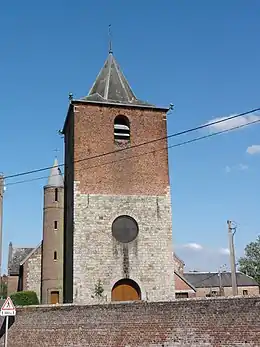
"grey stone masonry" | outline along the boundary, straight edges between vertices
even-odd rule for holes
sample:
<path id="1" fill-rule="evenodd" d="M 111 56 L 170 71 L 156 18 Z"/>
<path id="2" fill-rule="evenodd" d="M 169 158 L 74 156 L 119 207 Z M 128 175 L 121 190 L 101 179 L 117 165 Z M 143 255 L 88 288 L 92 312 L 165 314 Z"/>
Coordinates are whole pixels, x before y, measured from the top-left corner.
<path id="1" fill-rule="evenodd" d="M 40 302 L 41 298 L 41 259 L 42 261 L 41 254 L 41 246 L 39 246 L 34 252 L 26 261 L 24 264 L 24 270 L 25 274 L 24 275 L 26 283 L 24 283 L 24 290 L 28 290 L 35 291 Z"/>
<path id="2" fill-rule="evenodd" d="M 74 230 L 73 253 L 73 303 L 95 304 L 101 301 L 95 294 L 95 286 L 100 283 L 104 291 L 101 300 L 105 302 L 111 302 L 111 292 L 115 283 L 124 278 L 129 278 L 137 283 L 141 290 L 141 300 L 150 301 L 170 301 L 175 299 L 174 286 L 174 273 L 172 256 L 173 252 L 172 245 L 172 228 L 171 211 L 170 188 L 165 196 L 150 196 L 94 195 L 82 194 L 79 190 L 79 184 L 75 181 L 74 186 Z M 137 238 L 129 243 L 119 243 L 112 235 L 112 223 L 119 215 L 127 215 L 135 219 L 138 224 L 139 230 Z"/>

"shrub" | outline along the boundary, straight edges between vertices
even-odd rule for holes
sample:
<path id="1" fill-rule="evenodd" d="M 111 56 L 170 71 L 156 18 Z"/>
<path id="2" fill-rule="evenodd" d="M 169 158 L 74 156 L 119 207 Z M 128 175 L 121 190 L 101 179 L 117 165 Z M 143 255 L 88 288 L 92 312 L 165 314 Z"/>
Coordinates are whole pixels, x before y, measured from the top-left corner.
<path id="1" fill-rule="evenodd" d="M 22 291 L 11 294 L 10 296 L 15 306 L 22 306 L 35 305 L 39 305 L 39 301 L 37 296 L 35 292 L 33 291 Z"/>

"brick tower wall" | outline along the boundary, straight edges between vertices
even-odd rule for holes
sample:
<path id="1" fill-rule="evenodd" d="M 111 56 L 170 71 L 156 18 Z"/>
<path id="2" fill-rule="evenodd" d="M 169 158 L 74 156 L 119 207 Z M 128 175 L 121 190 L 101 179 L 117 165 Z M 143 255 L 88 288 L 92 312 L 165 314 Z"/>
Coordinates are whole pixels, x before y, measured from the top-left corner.
<path id="1" fill-rule="evenodd" d="M 101 106 L 86 104 L 75 104 L 74 109 L 73 127 L 74 137 L 74 142 L 65 155 L 67 162 L 71 162 L 70 158 L 74 156 L 75 164 L 71 164 L 65 176 L 66 186 L 71 185 L 72 171 L 74 176 L 73 198 L 74 210 L 73 216 L 69 216 L 68 220 L 74 220 L 73 241 L 70 228 L 65 226 L 65 239 L 71 241 L 73 245 L 73 252 L 70 256 L 73 260 L 73 273 L 65 273 L 67 285 L 73 276 L 73 302 L 92 304 L 97 302 L 94 293 L 95 287 L 100 280 L 104 291 L 104 300 L 110 303 L 112 286 L 121 278 L 129 278 L 137 282 L 141 290 L 141 296 L 143 300 L 157 301 L 170 300 L 174 299 L 174 278 L 172 254 L 172 237 L 171 208 L 168 166 L 165 111 L 158 110 Z M 165 138 L 160 141 L 89 160 L 82 160 L 102 153 L 113 152 L 121 147 L 114 143 L 114 118 L 119 115 L 123 115 L 129 118 L 131 133 L 131 142 L 126 146 L 132 146 L 159 138 Z M 137 221 L 139 228 L 139 236 L 129 244 L 123 244 L 115 240 L 111 232 L 112 223 L 119 215 L 129 215 Z M 67 132 L 72 131 L 68 123 L 65 132 L 65 148 L 71 139 Z M 67 200 L 64 204 L 72 205 L 71 201 Z M 65 194 L 72 196 L 71 191 Z"/>
<path id="2" fill-rule="evenodd" d="M 55 188 L 51 187 L 44 187 L 44 203 L 43 226 L 42 260 L 42 277 L 41 300 L 43 304 L 50 303 L 51 291 L 59 291 L 59 300 L 61 304 L 63 301 L 63 234 L 64 202 L 64 187 L 58 187 L 58 201 L 55 201 Z M 54 252 L 57 251 L 57 260 L 54 259 Z M 54 221 L 57 221 L 57 230 L 55 230 Z"/>
<path id="3" fill-rule="evenodd" d="M 75 116 L 74 121 L 74 158 L 75 162 L 74 169 L 74 180 L 81 183 L 79 187 L 81 194 L 134 195 L 145 195 L 160 196 L 167 195 L 169 186 L 168 157 L 167 145 L 165 112 L 153 110 L 99 106 L 95 105 L 84 104 L 75 106 L 74 111 Z M 114 118 L 119 115 L 124 115 L 129 119 L 131 132 L 131 141 L 128 147 L 133 146 L 160 138 L 164 138 L 163 140 L 146 145 L 133 148 L 94 159 L 80 161 L 80 160 L 100 154 L 114 151 L 123 147 L 115 145 L 114 140 Z"/>

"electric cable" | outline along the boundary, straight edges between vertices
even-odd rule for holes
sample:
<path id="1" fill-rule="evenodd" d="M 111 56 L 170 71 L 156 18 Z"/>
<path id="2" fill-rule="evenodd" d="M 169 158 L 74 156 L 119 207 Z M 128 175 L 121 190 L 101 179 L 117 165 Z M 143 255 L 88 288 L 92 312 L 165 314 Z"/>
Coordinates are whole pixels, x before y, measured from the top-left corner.
<path id="1" fill-rule="evenodd" d="M 119 149 L 117 150 L 99 154 L 97 154 L 93 156 L 81 159 L 75 160 L 74 163 L 85 161 L 102 157 L 112 154 L 128 150 L 146 145 L 167 139 L 168 139 L 182 135 L 199 130 L 218 124 L 234 119 L 240 117 L 260 111 L 260 107 L 258 108 L 252 109 L 248 111 L 235 115 L 222 119 L 217 120 L 213 122 L 211 122 L 192 128 L 185 130 L 166 136 L 156 139 L 134 145 L 124 148 Z M 27 171 L 22 172 L 10 175 L 4 176 L 4 179 L 8 179 L 23 176 L 40 172 L 49 170 L 53 167 L 51 166 L 47 166 L 49 167 L 43 167 L 38 169 Z M 58 166 L 61 167 L 66 165 L 63 163 Z M 246 125 L 248 124 L 244 124 L 242 125 Z"/>
<path id="2" fill-rule="evenodd" d="M 84 170 L 92 169 L 106 165 L 115 163 L 121 161 L 127 160 L 138 157 L 157 152 L 182 146 L 208 138 L 225 133 L 227 133 L 233 130 L 239 129 L 250 125 L 255 124 L 260 122 L 260 119 L 254 121 L 236 126 L 231 128 L 216 132 L 205 135 L 188 140 L 174 144 L 169 146 L 156 149 L 143 153 L 111 161 L 100 164 L 94 165 L 84 168 Z M 19 181 L 7 183 L 6 182 L 5 186 L 9 186 L 19 184 L 36 181 L 42 179 L 46 179 L 50 176 L 42 176 L 40 177 L 34 178 L 26 180 Z M 73 163 L 77 162 L 79 161 L 73 161 L 75 162 Z M 82 169 L 78 169 L 77 171 L 78 171 Z"/>

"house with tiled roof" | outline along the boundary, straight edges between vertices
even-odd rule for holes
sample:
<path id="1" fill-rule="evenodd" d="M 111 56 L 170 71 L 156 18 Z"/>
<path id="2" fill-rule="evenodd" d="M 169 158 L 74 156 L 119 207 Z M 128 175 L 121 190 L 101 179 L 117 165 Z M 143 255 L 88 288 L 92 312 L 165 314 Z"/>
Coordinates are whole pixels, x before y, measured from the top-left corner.
<path id="1" fill-rule="evenodd" d="M 19 277 L 20 267 L 20 263 L 32 252 L 34 248 L 32 247 L 14 247 L 12 243 L 12 242 L 9 243 L 8 262 L 8 278 L 7 282 L 8 288 L 8 295 L 18 290 Z"/>
<path id="2" fill-rule="evenodd" d="M 184 261 L 177 256 L 174 252 L 173 257 L 174 276 L 175 284 L 175 296 L 177 299 L 180 298 L 184 298 L 195 297 L 196 295 L 196 289 L 183 275 L 185 265 Z"/>
<path id="3" fill-rule="evenodd" d="M 232 281 L 230 272 L 224 272 L 220 273 L 216 272 L 184 272 L 185 265 L 184 261 L 175 254 L 173 255 L 174 263 L 174 271 L 176 298 L 202 297 L 217 296 L 232 296 Z M 241 272 L 237 272 L 236 277 L 237 279 L 238 295 L 259 295 L 260 292 L 258 283 L 251 277 Z"/>
<path id="4" fill-rule="evenodd" d="M 220 273 L 216 272 L 184 272 L 183 275 L 186 280 L 196 289 L 196 297 L 220 296 L 232 296 L 232 281 L 230 272 L 224 272 Z M 258 283 L 251 277 L 241 272 L 237 272 L 236 275 L 238 291 L 238 295 L 259 295 L 260 292 Z"/>

